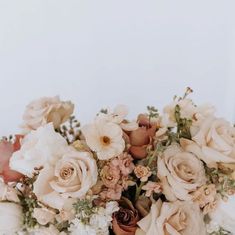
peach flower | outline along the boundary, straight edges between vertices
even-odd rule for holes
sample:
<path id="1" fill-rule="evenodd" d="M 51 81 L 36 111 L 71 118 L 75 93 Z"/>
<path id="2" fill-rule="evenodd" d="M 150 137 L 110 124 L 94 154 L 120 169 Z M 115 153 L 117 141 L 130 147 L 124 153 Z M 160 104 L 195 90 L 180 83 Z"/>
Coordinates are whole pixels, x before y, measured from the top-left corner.
<path id="1" fill-rule="evenodd" d="M 120 178 L 120 170 L 116 167 L 111 164 L 106 164 L 102 169 L 100 174 L 101 178 L 102 181 L 104 185 L 108 188 L 115 188 Z"/>
<path id="2" fill-rule="evenodd" d="M 151 175 L 152 174 L 149 167 L 146 167 L 141 165 L 137 165 L 134 170 L 134 172 L 136 176 L 136 177 L 140 179 L 140 181 L 144 182 L 148 180 L 148 179 Z"/>
<path id="3" fill-rule="evenodd" d="M 111 160 L 111 164 L 119 168 L 121 172 L 122 175 L 124 176 L 128 176 L 134 169 L 133 158 L 128 153 L 124 153 L 118 156 L 118 157 Z"/>

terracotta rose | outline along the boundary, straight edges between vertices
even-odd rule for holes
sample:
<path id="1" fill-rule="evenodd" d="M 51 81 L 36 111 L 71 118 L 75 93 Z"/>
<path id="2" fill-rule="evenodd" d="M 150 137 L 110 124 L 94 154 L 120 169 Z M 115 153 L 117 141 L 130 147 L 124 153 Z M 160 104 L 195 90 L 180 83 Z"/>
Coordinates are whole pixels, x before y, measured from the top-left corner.
<path id="1" fill-rule="evenodd" d="M 115 212 L 113 215 L 113 219 L 112 224 L 115 235 L 134 235 L 136 231 L 137 227 L 137 222 L 139 221 L 139 217 L 138 212 L 134 207 L 131 202 L 127 198 L 123 197 L 119 203 L 120 208 L 119 211 Z"/>
<path id="2" fill-rule="evenodd" d="M 147 156 L 147 152 L 146 150 L 148 146 L 152 143 L 152 139 L 154 136 L 156 132 L 158 124 L 154 122 L 150 122 L 149 118 L 145 115 L 144 114 L 140 114 L 137 121 L 139 126 L 137 129 L 126 133 L 127 134 L 126 138 L 130 145 L 129 151 L 133 158 L 138 159 L 142 159 L 146 157 Z"/>

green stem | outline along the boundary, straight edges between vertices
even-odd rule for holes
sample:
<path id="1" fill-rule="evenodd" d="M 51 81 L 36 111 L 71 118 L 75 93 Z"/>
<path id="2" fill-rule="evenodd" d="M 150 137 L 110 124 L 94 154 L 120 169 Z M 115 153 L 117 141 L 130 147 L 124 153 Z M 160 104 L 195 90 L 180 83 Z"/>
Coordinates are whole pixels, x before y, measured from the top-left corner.
<path id="1" fill-rule="evenodd" d="M 139 186 L 137 187 L 135 195 L 135 201 L 137 201 L 139 197 L 143 186 L 144 186 L 145 182 L 141 182 Z M 146 167 L 149 167 L 154 159 L 158 151 L 158 149 L 154 149 L 156 150 L 153 152 L 152 156 L 149 156 L 148 161 L 148 163 Z"/>

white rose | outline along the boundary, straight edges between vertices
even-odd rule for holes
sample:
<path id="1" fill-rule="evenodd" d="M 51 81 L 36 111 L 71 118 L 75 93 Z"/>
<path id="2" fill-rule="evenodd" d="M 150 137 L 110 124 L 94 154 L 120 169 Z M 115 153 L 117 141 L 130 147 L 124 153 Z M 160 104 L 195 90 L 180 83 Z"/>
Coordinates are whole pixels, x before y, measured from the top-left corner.
<path id="1" fill-rule="evenodd" d="M 44 166 L 47 164 L 54 164 L 67 150 L 68 145 L 66 141 L 60 134 L 56 133 L 51 123 L 46 125 L 39 128 L 35 131 L 31 131 L 29 134 L 24 137 L 22 141 L 20 150 L 14 152 L 10 160 L 10 168 L 28 176 L 32 176 L 33 172 L 35 171 L 35 167 L 39 167 Z"/>
<path id="2" fill-rule="evenodd" d="M 37 221 L 39 224 L 44 225 L 48 224 L 48 223 L 53 221 L 55 217 L 55 212 L 52 211 L 47 209 L 48 208 L 34 208 L 33 212 L 33 216 Z"/>
<path id="3" fill-rule="evenodd" d="M 216 163 L 235 163 L 235 129 L 230 123 L 223 119 L 211 117 L 206 119 L 202 122 L 198 128 L 191 132 L 193 141 L 188 140 L 185 144 L 185 148 L 189 151 L 195 153 L 199 157 L 210 167 L 216 167 Z"/>
<path id="4" fill-rule="evenodd" d="M 220 200 L 217 207 L 214 211 L 210 213 L 210 217 L 212 221 L 213 224 L 217 224 L 218 225 L 224 229 L 232 233 L 233 234 L 235 234 L 235 212 L 234 214 L 235 208 L 235 196 L 233 195 L 234 196 L 230 196 L 226 202 L 222 200 Z"/>
<path id="5" fill-rule="evenodd" d="M 66 199 L 71 198 L 81 198 L 86 195 L 89 189 L 96 184 L 98 174 L 96 162 L 92 157 L 89 152 L 78 152 L 71 148 L 54 166 L 47 166 L 43 169 L 40 172 L 37 179 L 34 184 L 34 192 L 38 198 L 38 199 L 52 207 L 60 210 L 65 205 Z"/>
<path id="6" fill-rule="evenodd" d="M 189 194 L 193 192 L 199 187 L 206 183 L 206 179 L 205 172 L 203 164 L 194 154 L 187 152 L 183 151 L 178 145 L 175 144 L 170 146 L 164 151 L 163 155 L 158 157 L 158 176 L 162 183 L 163 188 L 163 192 L 166 197 L 169 201 L 173 201 L 178 199 L 183 200 L 191 200 L 193 195 Z"/>
<path id="7" fill-rule="evenodd" d="M 23 217 L 22 210 L 21 206 L 18 205 L 14 203 L 6 202 L 0 202 L 0 234 L 7 235 L 11 235 L 16 232 L 20 230 L 23 222 Z"/>
<path id="8" fill-rule="evenodd" d="M 23 123 L 23 127 L 28 133 L 28 131 L 37 129 L 37 128 L 46 124 L 52 122 L 55 128 L 57 128 L 68 119 L 73 112 L 74 106 L 70 101 L 65 101 L 67 102 L 60 101 L 59 97 L 57 96 L 55 97 L 46 97 L 36 100 L 32 102 L 27 106 L 23 116 L 24 124 Z"/>
<path id="9" fill-rule="evenodd" d="M 136 235 L 169 235 L 167 234 L 174 235 L 206 235 L 206 229 L 205 225 L 203 221 L 203 216 L 198 205 L 191 202 L 186 202 L 176 201 L 172 203 L 164 202 L 162 203 L 159 199 L 157 202 L 152 204 L 151 209 L 149 214 L 137 223 L 140 228 L 136 230 Z"/>

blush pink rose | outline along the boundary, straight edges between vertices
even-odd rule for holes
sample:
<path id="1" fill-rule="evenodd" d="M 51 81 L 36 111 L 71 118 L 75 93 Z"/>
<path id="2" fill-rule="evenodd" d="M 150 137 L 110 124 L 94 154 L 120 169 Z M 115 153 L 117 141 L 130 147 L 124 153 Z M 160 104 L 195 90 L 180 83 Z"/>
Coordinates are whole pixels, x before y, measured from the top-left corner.
<path id="1" fill-rule="evenodd" d="M 10 142 L 5 140 L 0 141 L 0 177 L 1 175 L 6 183 L 9 182 L 18 181 L 23 175 L 16 171 L 10 169 L 9 165 L 9 161 L 11 157 L 14 152 L 20 149 L 20 139 L 24 137 L 21 135 L 16 135 L 15 138 L 15 142 L 13 143 Z"/>

